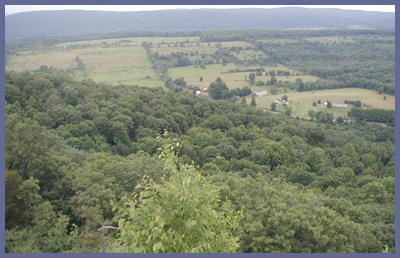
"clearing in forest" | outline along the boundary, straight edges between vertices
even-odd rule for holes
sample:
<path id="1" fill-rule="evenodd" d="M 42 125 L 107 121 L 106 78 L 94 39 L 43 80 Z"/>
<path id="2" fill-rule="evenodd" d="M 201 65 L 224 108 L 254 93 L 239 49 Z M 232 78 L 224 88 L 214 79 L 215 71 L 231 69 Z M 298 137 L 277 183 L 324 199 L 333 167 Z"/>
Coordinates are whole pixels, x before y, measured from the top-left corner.
<path id="1" fill-rule="evenodd" d="M 292 111 L 291 116 L 308 117 L 308 112 L 311 108 L 316 111 L 326 111 L 332 113 L 337 117 L 340 116 L 345 117 L 354 105 L 350 105 L 346 108 L 326 108 L 323 103 L 327 101 L 334 103 L 344 103 L 346 99 L 355 101 L 360 100 L 363 108 L 368 108 L 395 109 L 395 96 L 380 94 L 378 92 L 371 90 L 356 88 L 345 88 L 343 89 L 333 89 L 316 91 L 296 92 L 280 93 L 276 95 L 269 95 L 261 98 L 257 97 L 256 99 L 257 107 L 261 109 L 271 110 L 271 104 L 277 99 L 281 99 L 283 95 L 287 95 L 289 104 L 288 105 L 292 107 Z M 283 105 L 277 105 L 277 111 L 282 111 L 283 113 L 285 109 Z M 313 102 L 316 102 L 316 107 L 313 106 Z M 321 103 L 317 104 L 320 99 Z"/>

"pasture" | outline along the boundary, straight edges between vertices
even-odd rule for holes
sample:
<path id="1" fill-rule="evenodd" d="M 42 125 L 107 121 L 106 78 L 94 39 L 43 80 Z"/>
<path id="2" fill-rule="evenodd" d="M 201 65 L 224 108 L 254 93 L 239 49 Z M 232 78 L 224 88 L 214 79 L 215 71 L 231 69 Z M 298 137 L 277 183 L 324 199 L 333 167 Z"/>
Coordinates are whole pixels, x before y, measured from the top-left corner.
<path id="1" fill-rule="evenodd" d="M 164 86 L 164 82 L 160 80 L 154 70 L 145 50 L 141 44 L 146 41 L 154 44 L 184 42 L 195 42 L 199 40 L 198 37 L 166 38 L 159 37 L 157 38 L 133 38 L 93 40 L 73 42 L 58 44 L 48 49 L 40 51 L 25 51 L 9 57 L 6 64 L 6 69 L 16 71 L 33 71 L 37 70 L 42 66 L 52 67 L 60 72 L 68 72 L 74 79 L 90 78 L 97 82 L 102 82 L 114 85 L 122 84 L 152 87 Z M 77 57 L 82 61 L 85 69 L 80 69 L 77 64 Z"/>
<path id="2" fill-rule="evenodd" d="M 257 107 L 261 109 L 271 110 L 271 104 L 277 99 L 281 99 L 283 95 L 287 95 L 289 104 L 288 105 L 292 107 L 292 111 L 291 115 L 308 118 L 308 110 L 312 109 L 316 111 L 326 111 L 332 113 L 337 117 L 339 116 L 346 117 L 353 105 L 350 105 L 346 108 L 328 108 L 323 105 L 324 101 L 329 101 L 333 103 L 344 103 L 345 100 L 359 100 L 365 105 L 361 106 L 366 109 L 368 105 L 373 108 L 390 109 L 395 109 L 395 97 L 393 96 L 380 94 L 375 91 L 371 90 L 355 88 L 347 88 L 343 89 L 335 89 L 315 91 L 299 92 L 294 91 L 286 93 L 280 93 L 276 95 L 269 95 L 261 98 L 259 97 L 256 98 Z M 276 110 L 279 112 L 285 112 L 284 106 L 278 104 Z M 317 102 L 317 107 L 313 107 L 313 102 Z M 246 100 L 250 103 L 250 97 Z M 322 104 L 318 104 L 319 99 Z M 386 96 L 386 100 L 384 100 L 384 96 Z"/>
<path id="3" fill-rule="evenodd" d="M 168 72 L 168 76 L 175 79 L 183 76 L 188 85 L 197 86 L 201 88 L 207 87 L 219 77 L 223 80 L 230 89 L 241 88 L 245 86 L 251 87 L 254 92 L 266 90 L 266 86 L 250 86 L 249 77 L 250 72 L 227 72 L 230 70 L 238 68 L 241 69 L 253 69 L 261 67 L 249 66 L 250 67 L 239 66 L 231 63 L 225 64 L 227 65 L 217 64 L 206 65 L 204 69 L 193 65 L 189 66 L 169 68 Z M 313 82 L 320 79 L 319 77 L 307 75 L 292 75 L 288 76 L 276 76 L 277 81 L 284 81 L 295 82 L 299 77 L 305 82 Z M 300 74 L 297 72 L 289 69 L 281 64 L 276 66 L 262 66 L 266 71 L 275 70 L 289 71 L 293 74 Z M 262 76 L 256 76 L 255 79 L 256 82 L 260 80 L 266 82 L 270 80 L 272 76 L 266 76 L 264 71 Z M 200 77 L 202 77 L 203 81 L 200 81 Z"/>
<path id="4" fill-rule="evenodd" d="M 200 42 L 198 37 L 139 37 L 133 38 L 103 39 L 61 43 L 42 50 L 20 52 L 7 58 L 6 69 L 16 71 L 36 71 L 42 66 L 52 67 L 56 72 L 62 72 L 70 74 L 75 79 L 90 78 L 97 82 L 102 82 L 113 85 L 121 84 L 154 87 L 164 86 L 164 82 L 160 80 L 153 67 L 142 44 L 146 42 L 150 44 L 150 51 L 159 55 L 169 55 L 173 53 L 182 53 L 193 61 L 197 59 L 213 60 L 216 64 L 208 64 L 203 67 L 194 65 L 168 68 L 168 76 L 175 78 L 184 77 L 188 85 L 198 86 L 201 88 L 208 87 L 210 83 L 220 76 L 230 89 L 250 86 L 248 79 L 249 72 L 237 72 L 231 73 L 227 72 L 238 68 L 242 70 L 261 67 L 249 64 L 257 58 L 267 58 L 266 54 L 254 49 L 254 45 L 243 41 L 221 42 Z M 275 70 L 291 71 L 292 76 L 276 76 L 277 80 L 295 82 L 297 78 L 301 78 L 304 82 L 319 80 L 319 77 L 302 75 L 281 65 L 263 67 L 266 71 Z M 235 49 L 229 52 L 243 64 L 228 63 L 223 64 L 220 58 L 215 59 L 215 53 L 224 48 Z M 264 72 L 262 76 L 256 76 L 256 81 L 261 80 L 265 82 L 271 79 Z M 80 67 L 78 63 L 78 59 L 82 62 Z M 256 91 L 260 87 L 253 86 Z M 203 80 L 199 81 L 201 76 Z"/>

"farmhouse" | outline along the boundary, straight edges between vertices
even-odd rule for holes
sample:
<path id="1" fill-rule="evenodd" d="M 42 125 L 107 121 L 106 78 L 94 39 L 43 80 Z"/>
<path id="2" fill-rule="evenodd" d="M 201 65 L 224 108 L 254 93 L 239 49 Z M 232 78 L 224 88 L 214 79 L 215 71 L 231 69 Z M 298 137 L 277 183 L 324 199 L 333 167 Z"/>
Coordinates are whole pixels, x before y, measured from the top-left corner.
<path id="1" fill-rule="evenodd" d="M 286 104 L 288 103 L 284 100 L 282 99 L 278 99 L 274 101 L 275 103 L 282 104 Z"/>

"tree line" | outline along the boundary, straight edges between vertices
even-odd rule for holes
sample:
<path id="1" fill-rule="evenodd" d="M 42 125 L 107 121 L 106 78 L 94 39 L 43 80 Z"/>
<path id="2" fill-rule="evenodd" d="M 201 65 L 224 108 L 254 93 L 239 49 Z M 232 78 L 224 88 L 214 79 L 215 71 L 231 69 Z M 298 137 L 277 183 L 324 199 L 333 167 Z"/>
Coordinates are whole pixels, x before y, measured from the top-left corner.
<path id="1" fill-rule="evenodd" d="M 375 122 L 382 123 L 386 123 L 394 126 L 395 122 L 395 110 L 375 109 L 377 108 L 367 109 L 362 109 L 359 107 L 353 107 L 350 111 L 348 115 L 350 117 L 357 120 L 358 121 Z"/>

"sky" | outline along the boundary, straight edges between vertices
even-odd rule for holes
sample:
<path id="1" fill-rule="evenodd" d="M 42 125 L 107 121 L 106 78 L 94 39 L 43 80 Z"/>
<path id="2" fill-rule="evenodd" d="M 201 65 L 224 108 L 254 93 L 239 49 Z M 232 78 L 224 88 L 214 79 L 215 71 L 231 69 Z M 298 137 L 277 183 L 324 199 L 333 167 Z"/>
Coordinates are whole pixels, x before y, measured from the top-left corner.
<path id="1" fill-rule="evenodd" d="M 119 11 L 149 11 L 153 10 L 176 9 L 188 9 L 211 8 L 222 8 L 226 9 L 239 8 L 273 8 L 286 7 L 289 5 L 5 5 L 5 15 L 8 15 L 23 12 L 43 10 L 96 10 Z M 335 8 L 351 10 L 376 11 L 387 12 L 395 12 L 395 5 L 295 5 L 297 6 L 309 8 Z"/>

